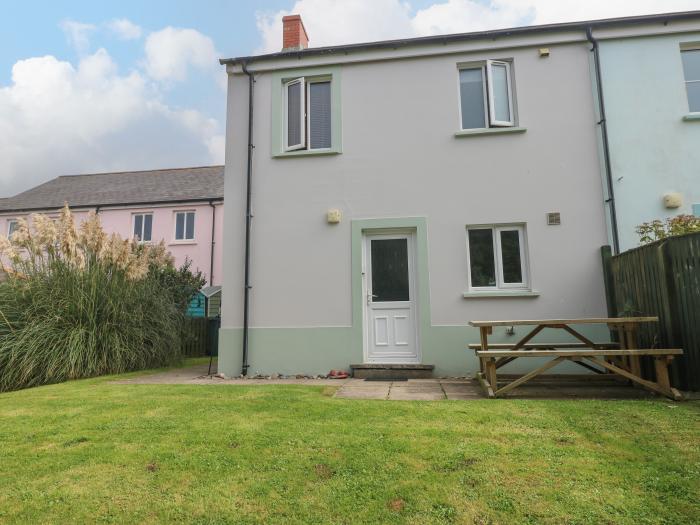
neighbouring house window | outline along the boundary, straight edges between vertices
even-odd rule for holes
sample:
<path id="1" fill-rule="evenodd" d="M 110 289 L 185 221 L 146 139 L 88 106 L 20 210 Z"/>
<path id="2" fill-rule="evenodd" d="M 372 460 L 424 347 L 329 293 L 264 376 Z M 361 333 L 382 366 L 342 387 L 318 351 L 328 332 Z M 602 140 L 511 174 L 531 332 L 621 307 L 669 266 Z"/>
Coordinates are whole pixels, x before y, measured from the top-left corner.
<path id="1" fill-rule="evenodd" d="M 133 235 L 139 242 L 150 242 L 152 235 L 152 214 L 149 213 L 145 214 L 133 214 Z"/>
<path id="2" fill-rule="evenodd" d="M 182 212 L 176 212 L 175 217 L 175 240 L 179 241 L 194 240 L 194 235 L 195 211 L 184 211 Z"/>
<path id="3" fill-rule="evenodd" d="M 691 49 L 681 51 L 684 75 L 689 107 L 690 112 L 700 112 L 700 49 Z"/>
<path id="4" fill-rule="evenodd" d="M 494 127 L 513 127 L 515 122 L 514 113 L 511 62 L 488 60 L 480 64 L 459 67 L 461 125 L 462 129 L 474 129 Z"/>
<path id="5" fill-rule="evenodd" d="M 291 151 L 303 149 L 314 150 L 321 150 L 330 149 L 332 144 L 331 129 L 332 110 L 331 105 L 331 80 L 325 77 L 319 78 L 309 78 L 302 77 L 284 82 L 284 151 Z"/>
<path id="6" fill-rule="evenodd" d="M 469 285 L 471 289 L 481 290 L 496 289 L 509 289 L 518 288 L 525 289 L 529 287 L 526 259 L 526 248 L 525 227 L 521 225 L 495 225 L 491 226 L 475 226 L 467 228 L 468 263 Z"/>
<path id="7" fill-rule="evenodd" d="M 17 230 L 18 226 L 18 221 L 15 219 L 11 219 L 7 221 L 8 227 L 8 229 L 7 234 L 8 238 Z"/>

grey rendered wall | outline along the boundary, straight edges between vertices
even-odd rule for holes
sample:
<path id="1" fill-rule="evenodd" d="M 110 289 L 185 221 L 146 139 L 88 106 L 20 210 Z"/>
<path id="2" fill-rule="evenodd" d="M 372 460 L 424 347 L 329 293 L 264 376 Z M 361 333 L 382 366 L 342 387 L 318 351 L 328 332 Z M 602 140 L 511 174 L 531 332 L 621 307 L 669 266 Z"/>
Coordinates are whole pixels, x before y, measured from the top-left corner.
<path id="1" fill-rule="evenodd" d="M 272 328 L 351 327 L 351 219 L 420 216 L 427 219 L 431 320 L 432 326 L 459 327 L 474 319 L 577 317 L 604 316 L 605 308 L 599 249 L 606 239 L 587 48 L 586 44 L 552 45 L 550 58 L 539 58 L 536 48 L 342 65 L 342 155 L 272 159 L 270 142 L 271 102 L 271 73 L 259 73 L 255 87 L 253 272 L 251 323 L 259 331 Z M 224 371 L 234 374 L 240 355 L 232 330 L 242 325 L 242 277 L 247 116 L 247 77 L 230 74 L 226 162 L 223 327 L 231 350 L 221 358 Z M 539 298 L 462 298 L 467 286 L 465 224 L 527 222 L 531 282 Z M 454 137 L 459 127 L 457 63 L 488 58 L 513 58 L 519 121 L 526 133 L 471 137 Z M 344 220 L 338 225 L 327 225 L 324 215 L 329 208 L 341 208 Z M 561 211 L 562 226 L 546 226 L 545 213 Z"/>
<path id="2" fill-rule="evenodd" d="M 689 112 L 680 52 L 681 44 L 700 42 L 700 31 L 662 36 L 607 40 L 601 43 L 601 65 L 611 152 L 612 169 L 622 251 L 639 246 L 639 238 L 634 229 L 643 222 L 672 217 L 681 213 L 692 214 L 694 204 L 700 204 L 700 120 L 682 120 Z M 666 209 L 663 204 L 663 194 L 678 191 L 683 197 L 683 205 L 677 209 Z"/>

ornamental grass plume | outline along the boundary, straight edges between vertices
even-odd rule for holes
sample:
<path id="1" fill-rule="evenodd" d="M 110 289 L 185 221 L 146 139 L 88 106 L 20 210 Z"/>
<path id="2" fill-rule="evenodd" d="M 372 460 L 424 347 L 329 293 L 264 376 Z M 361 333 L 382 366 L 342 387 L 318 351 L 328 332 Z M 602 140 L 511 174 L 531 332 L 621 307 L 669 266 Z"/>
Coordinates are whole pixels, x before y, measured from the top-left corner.
<path id="1" fill-rule="evenodd" d="M 84 250 L 95 255 L 98 259 L 103 251 L 103 247 L 106 240 L 107 236 L 101 226 L 99 218 L 95 212 L 91 210 L 88 214 L 87 218 L 82 222 L 78 236 L 78 241 Z"/>
<path id="2" fill-rule="evenodd" d="M 169 365 L 181 359 L 180 333 L 188 300 L 203 283 L 202 275 L 190 273 L 188 264 L 175 270 L 173 259 L 163 244 L 145 245 L 105 233 L 96 214 L 90 213 L 77 229 L 70 209 L 65 205 L 57 221 L 39 214 L 31 216 L 31 228 L 25 219 L 19 219 L 17 229 L 10 238 L 0 236 L 0 260 L 7 275 L 7 281 L 0 284 L 0 392 L 72 379 Z"/>
<path id="3" fill-rule="evenodd" d="M 78 237 L 73 216 L 67 204 L 66 204 L 60 213 L 58 221 L 58 241 L 60 248 L 60 254 L 68 263 L 75 263 L 77 256 L 77 245 Z"/>

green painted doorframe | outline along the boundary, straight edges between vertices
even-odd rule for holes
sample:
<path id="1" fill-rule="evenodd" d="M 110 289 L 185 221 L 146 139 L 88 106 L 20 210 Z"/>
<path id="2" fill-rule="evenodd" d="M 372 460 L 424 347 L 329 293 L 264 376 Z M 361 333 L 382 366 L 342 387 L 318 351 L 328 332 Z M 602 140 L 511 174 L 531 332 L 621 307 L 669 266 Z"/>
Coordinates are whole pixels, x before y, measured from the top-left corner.
<path id="1" fill-rule="evenodd" d="M 365 232 L 371 233 L 376 231 L 396 229 L 411 230 L 415 231 L 416 267 L 416 286 L 418 294 L 417 303 L 418 317 L 417 322 L 421 356 L 426 348 L 431 324 L 427 234 L 427 222 L 425 217 L 410 217 L 408 218 L 359 219 L 352 221 L 351 234 L 352 311 L 353 320 L 352 325 L 352 344 L 364 357 L 363 325 L 364 321 L 362 269 L 363 243 L 363 236 Z"/>

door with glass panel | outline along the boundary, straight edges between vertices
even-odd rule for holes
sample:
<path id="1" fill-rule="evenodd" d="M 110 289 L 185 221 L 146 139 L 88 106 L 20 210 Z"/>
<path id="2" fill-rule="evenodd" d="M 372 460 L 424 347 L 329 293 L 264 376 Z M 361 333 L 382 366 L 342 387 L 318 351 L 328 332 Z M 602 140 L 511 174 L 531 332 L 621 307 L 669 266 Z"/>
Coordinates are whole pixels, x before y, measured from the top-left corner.
<path id="1" fill-rule="evenodd" d="M 420 362 L 420 353 L 417 341 L 417 308 L 415 278 L 415 245 L 413 233 L 365 235 L 364 243 L 365 343 L 364 360 L 369 363 L 378 363 L 395 364 Z"/>

